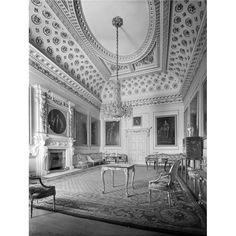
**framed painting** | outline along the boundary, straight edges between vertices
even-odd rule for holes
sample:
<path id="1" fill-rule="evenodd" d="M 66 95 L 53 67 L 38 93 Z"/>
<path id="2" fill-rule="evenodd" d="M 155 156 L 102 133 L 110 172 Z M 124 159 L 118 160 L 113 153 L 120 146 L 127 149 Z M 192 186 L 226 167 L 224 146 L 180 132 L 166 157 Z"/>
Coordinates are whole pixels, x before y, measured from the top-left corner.
<path id="1" fill-rule="evenodd" d="M 100 128 L 100 124 L 99 120 L 95 119 L 96 118 L 91 117 L 91 128 L 90 126 L 91 134 L 91 145 L 99 146 L 99 135 L 100 137 L 99 133 L 100 134 L 99 130 Z"/>
<path id="2" fill-rule="evenodd" d="M 61 135 L 65 135 L 66 137 L 67 127 L 67 122 L 66 113 L 62 111 L 52 107 L 49 107 L 49 110 L 47 118 L 47 119 L 49 130 L 47 131 L 51 134 Z"/>
<path id="3" fill-rule="evenodd" d="M 142 117 L 140 116 L 136 116 L 138 117 L 133 117 L 133 126 L 141 126 L 142 124 Z"/>
<path id="4" fill-rule="evenodd" d="M 86 146 L 88 145 L 87 124 L 87 119 L 88 121 L 87 115 L 79 112 L 75 110 L 75 137 L 76 143 L 75 141 L 76 146 Z"/>
<path id="5" fill-rule="evenodd" d="M 156 146 L 176 146 L 176 129 L 177 131 L 176 124 L 176 115 L 172 115 L 174 116 L 166 116 L 156 117 L 155 120 L 156 124 L 155 126 L 156 142 Z"/>
<path id="6" fill-rule="evenodd" d="M 120 146 L 120 122 L 118 121 L 106 121 L 105 124 L 105 145 L 108 146 Z"/>
<path id="7" fill-rule="evenodd" d="M 199 115 L 198 117 L 199 109 L 198 111 L 199 107 L 199 95 L 197 91 L 196 95 L 195 95 L 190 103 L 190 127 L 192 128 L 193 134 L 192 136 L 198 136 L 199 134 Z"/>

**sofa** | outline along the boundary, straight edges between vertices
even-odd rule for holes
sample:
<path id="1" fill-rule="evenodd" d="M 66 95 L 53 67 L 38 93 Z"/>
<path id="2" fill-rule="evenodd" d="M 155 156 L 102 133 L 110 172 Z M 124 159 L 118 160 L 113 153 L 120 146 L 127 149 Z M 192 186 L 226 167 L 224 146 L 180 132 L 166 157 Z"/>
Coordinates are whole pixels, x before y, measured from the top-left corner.
<path id="1" fill-rule="evenodd" d="M 120 163 L 118 162 L 126 163 L 128 162 L 128 158 L 127 154 L 111 153 L 106 153 L 104 156 L 106 164 L 107 163 Z"/>
<path id="2" fill-rule="evenodd" d="M 73 166 L 76 168 L 87 168 L 91 166 L 95 166 L 97 164 L 104 164 L 103 153 L 90 153 L 86 154 L 78 153 L 73 155 Z"/>
<path id="3" fill-rule="evenodd" d="M 89 162 L 93 164 L 93 166 L 97 164 L 100 165 L 98 164 L 103 164 L 104 162 L 104 154 L 102 153 L 90 153 L 92 154 L 87 154 L 87 158 Z"/>

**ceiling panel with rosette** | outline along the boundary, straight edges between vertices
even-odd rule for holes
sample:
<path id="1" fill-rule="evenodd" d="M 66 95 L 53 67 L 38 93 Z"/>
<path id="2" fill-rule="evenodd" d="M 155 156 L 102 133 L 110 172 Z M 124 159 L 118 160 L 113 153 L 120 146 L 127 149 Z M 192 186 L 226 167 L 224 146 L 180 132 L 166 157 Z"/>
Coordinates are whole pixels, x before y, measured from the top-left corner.
<path id="1" fill-rule="evenodd" d="M 181 101 L 189 87 L 206 47 L 206 0 L 198 1 L 181 0 L 177 1 L 160 0 L 51 0 L 30 0 L 29 24 L 30 60 L 30 65 L 36 68 L 42 67 L 41 71 L 49 71 L 60 80 L 59 86 L 65 83 L 69 86 L 68 90 L 88 100 L 98 108 L 102 102 L 109 101 L 112 97 L 112 87 L 116 69 L 115 62 L 116 58 L 115 51 L 116 46 L 115 29 L 112 25 L 112 17 L 119 16 L 123 18 L 124 24 L 119 30 L 119 78 L 121 82 L 121 93 L 123 101 L 130 102 L 135 105 L 139 104 L 175 102 Z M 54 72 L 51 67 L 55 68 Z"/>

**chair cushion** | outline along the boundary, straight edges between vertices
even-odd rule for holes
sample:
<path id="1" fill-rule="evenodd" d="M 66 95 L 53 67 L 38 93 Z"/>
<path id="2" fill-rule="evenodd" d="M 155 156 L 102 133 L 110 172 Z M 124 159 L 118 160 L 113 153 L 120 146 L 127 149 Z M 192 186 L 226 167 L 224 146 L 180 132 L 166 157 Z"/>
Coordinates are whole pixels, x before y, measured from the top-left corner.
<path id="1" fill-rule="evenodd" d="M 50 196 L 55 194 L 56 193 L 55 190 L 55 186 L 50 186 L 47 188 L 46 188 L 42 186 L 37 185 L 35 186 L 30 186 L 29 189 L 29 193 L 31 198 L 41 198 Z"/>

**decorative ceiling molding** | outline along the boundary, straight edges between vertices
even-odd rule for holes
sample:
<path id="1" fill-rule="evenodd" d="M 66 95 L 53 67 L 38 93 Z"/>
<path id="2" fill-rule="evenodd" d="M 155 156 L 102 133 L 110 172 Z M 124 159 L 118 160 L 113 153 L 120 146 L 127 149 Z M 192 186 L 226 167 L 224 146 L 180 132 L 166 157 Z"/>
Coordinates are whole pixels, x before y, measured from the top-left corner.
<path id="1" fill-rule="evenodd" d="M 120 71 L 121 77 L 122 78 L 128 77 L 136 75 L 154 72 L 166 71 L 166 61 L 168 48 L 169 34 L 170 1 L 166 0 L 162 1 L 158 0 L 148 0 L 149 12 L 150 13 L 149 20 L 149 33 L 141 49 L 137 52 L 131 55 L 132 57 L 128 58 L 132 62 L 128 63 L 122 63 L 122 56 L 120 56 L 120 66 L 125 69 Z M 67 10 L 62 0 L 55 1 L 51 0 L 46 0 L 46 1 L 50 7 L 58 17 L 76 41 L 79 44 L 90 59 L 102 74 L 106 80 L 114 75 L 112 68 L 115 61 L 115 54 L 111 53 L 103 48 L 99 42 L 95 39 L 86 22 L 80 0 L 73 1 L 67 0 L 68 10 Z M 151 66 L 136 67 L 132 64 L 139 63 L 146 58 L 154 50 L 155 63 Z M 124 56 L 125 61 L 129 56 Z M 100 48 L 102 52 L 99 52 Z M 107 54 L 109 56 L 103 56 Z"/>
<path id="2" fill-rule="evenodd" d="M 29 64 L 38 71 L 45 75 L 45 76 L 59 85 L 59 87 L 62 87 L 66 89 L 73 94 L 79 97 L 96 108 L 99 109 L 101 105 L 101 101 L 90 93 L 89 91 L 82 86 L 77 82 L 75 81 L 62 70 L 55 64 L 53 63 L 46 57 L 36 49 L 32 46 L 30 46 L 30 57 Z"/>
<path id="3" fill-rule="evenodd" d="M 169 47 L 168 60 L 168 65 L 167 69 L 172 72 L 179 77 L 182 82 L 185 80 L 188 68 L 191 63 L 191 59 L 195 49 L 200 33 L 201 35 L 200 29 L 202 26 L 206 12 L 206 1 L 198 1 L 181 0 L 172 2 L 171 27 L 171 31 Z"/>
<path id="4" fill-rule="evenodd" d="M 203 56 L 206 50 L 206 0 L 197 1 L 181 0 L 176 1 L 162 0 L 147 0 L 149 7 L 150 18 L 148 35 L 140 50 L 123 57 L 123 64 L 120 57 L 119 77 L 121 84 L 122 100 L 136 104 L 159 104 L 177 102 L 181 102 L 185 96 L 198 69 Z M 95 106 L 99 108 L 105 94 L 107 98 L 113 94 L 103 92 L 107 84 L 115 78 L 114 54 L 106 50 L 93 35 L 84 17 L 83 11 L 80 0 L 30 0 L 30 29 L 29 33 L 30 49 L 34 51 L 30 56 L 30 62 L 31 66 L 42 73 L 62 87 Z M 174 78 L 169 79 L 169 75 Z"/>
<path id="5" fill-rule="evenodd" d="M 50 7 L 73 37 L 96 67 L 100 72 L 106 80 L 110 77 L 109 72 L 106 66 L 104 66 L 103 62 L 102 64 L 98 57 L 94 56 L 94 52 L 90 50 L 89 43 L 84 40 L 84 36 L 78 33 L 79 28 L 75 25 L 77 22 L 76 18 L 75 13 L 71 12 L 71 7 L 73 10 L 73 2 L 72 0 L 68 0 L 67 2 L 69 10 L 70 11 L 64 11 L 65 7 L 61 7 L 64 5 L 61 1 L 61 0 L 56 1 L 52 0 L 45 0 Z"/>
<path id="6" fill-rule="evenodd" d="M 30 9 L 29 38 L 30 44 L 36 48 L 48 58 L 53 62 L 59 66 L 65 73 L 76 81 L 91 93 L 99 99 L 103 85 L 106 80 L 99 71 L 79 45 L 74 39 L 58 18 L 50 8 L 45 2 L 41 2 L 41 5 L 37 7 L 30 3 Z"/>
<path id="7" fill-rule="evenodd" d="M 207 22 L 206 13 L 204 16 L 203 22 L 201 26 L 199 36 L 191 58 L 191 63 L 189 64 L 185 79 L 181 89 L 180 92 L 182 94 L 183 98 L 185 97 L 190 86 L 195 76 L 198 69 L 199 69 L 200 63 L 206 51 L 207 35 Z"/>
<path id="8" fill-rule="evenodd" d="M 159 15 L 160 7 L 160 1 L 147 0 L 149 11 L 149 26 L 147 34 L 145 40 L 140 48 L 136 52 L 129 55 L 119 55 L 119 63 L 132 63 L 146 56 L 150 51 L 152 49 L 157 37 L 157 29 L 160 25 L 159 21 L 160 17 L 158 17 L 157 12 Z M 98 54 L 102 58 L 108 61 L 115 63 L 116 61 L 116 54 L 109 51 L 100 44 L 94 36 L 89 27 L 85 18 L 80 0 L 74 0 L 74 9 L 70 10 L 76 13 L 77 21 L 80 27 L 76 27 L 79 29 L 79 33 L 84 35 L 86 39 L 90 44 L 94 51 L 95 49 L 95 54 Z"/>
<path id="9" fill-rule="evenodd" d="M 156 73 L 146 74 L 142 76 L 136 76 L 126 79 L 121 80 L 121 91 L 122 101 L 126 101 L 138 99 L 141 97 L 143 98 L 154 97 L 162 97 L 178 94 L 180 90 L 181 86 L 181 82 L 175 74 L 171 73 L 166 73 L 160 72 L 162 73 Z M 114 88 L 114 84 L 113 80 L 108 80 L 105 84 L 102 91 L 101 98 L 104 103 L 109 102 L 109 99 L 113 99 L 114 94 L 112 92 Z"/>

